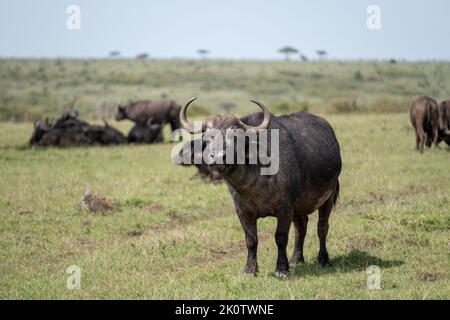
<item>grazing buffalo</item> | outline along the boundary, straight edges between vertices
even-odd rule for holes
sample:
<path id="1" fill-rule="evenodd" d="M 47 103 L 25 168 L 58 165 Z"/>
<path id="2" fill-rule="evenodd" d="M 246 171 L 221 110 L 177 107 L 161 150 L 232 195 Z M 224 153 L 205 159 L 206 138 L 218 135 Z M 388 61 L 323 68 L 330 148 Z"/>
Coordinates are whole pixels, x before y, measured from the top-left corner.
<path id="1" fill-rule="evenodd" d="M 444 101 L 440 103 L 439 108 L 439 132 L 438 143 L 440 143 L 440 141 L 445 141 L 450 147 L 450 99 Z"/>
<path id="2" fill-rule="evenodd" d="M 275 238 L 278 249 L 278 255 L 275 274 L 279 276 L 286 276 L 289 271 L 289 264 L 286 252 L 289 231 L 292 221 L 295 227 L 295 247 L 291 260 L 291 265 L 304 261 L 303 248 L 309 215 L 318 209 L 318 225 L 317 230 L 320 243 L 318 262 L 322 267 L 330 263 L 326 245 L 326 239 L 329 225 L 328 220 L 339 193 L 339 183 L 338 179 L 341 169 L 340 148 L 332 128 L 326 120 L 305 112 L 279 116 L 273 116 L 263 104 L 253 101 L 264 111 L 240 119 L 230 114 L 210 117 L 198 127 L 189 122 L 186 115 L 187 107 L 196 99 L 191 99 L 180 111 L 180 121 L 184 129 L 191 133 L 202 133 L 206 146 L 203 155 L 209 158 L 208 162 L 225 180 L 234 201 L 236 211 L 245 233 L 248 254 L 245 272 L 254 275 L 258 272 L 257 255 L 258 238 L 257 233 L 257 218 L 272 216 L 277 218 Z M 258 138 L 256 144 L 259 150 L 267 148 L 272 158 L 269 165 L 261 159 L 255 162 L 247 161 L 250 157 L 250 139 L 240 139 L 241 134 L 248 135 L 255 134 Z M 229 155 L 238 156 L 245 153 L 245 163 L 227 160 Z M 235 139 L 243 141 L 244 145 L 239 148 L 239 144 L 234 143 Z M 229 137 L 230 128 L 235 130 L 236 136 Z M 269 166 L 277 171 L 263 171 Z M 219 137 L 226 137 L 225 142 Z"/>
<path id="3" fill-rule="evenodd" d="M 170 124 L 173 131 L 180 127 L 179 118 L 180 107 L 175 101 L 169 100 L 171 101 L 158 101 L 160 102 L 145 101 L 131 102 L 125 106 L 119 105 L 115 119 L 118 121 L 125 119 L 129 119 L 137 124 L 146 124 L 151 119 L 154 124 L 158 123 L 163 125 Z"/>
<path id="4" fill-rule="evenodd" d="M 126 140 L 130 143 L 146 143 L 163 142 L 164 138 L 162 130 L 163 129 L 163 125 L 159 123 L 152 123 L 152 119 L 148 119 L 147 123 L 142 124 L 140 123 L 136 124 L 130 131 Z"/>
<path id="5" fill-rule="evenodd" d="M 181 163 L 181 165 L 187 166 L 194 165 L 198 170 L 196 175 L 203 179 L 208 179 L 214 183 L 218 182 L 222 180 L 220 173 L 211 166 L 207 165 L 202 158 L 202 153 L 205 147 L 206 147 L 206 143 L 200 139 L 196 139 L 185 143 L 182 147 L 178 155 L 180 159 L 189 159 L 187 163 Z"/>
<path id="6" fill-rule="evenodd" d="M 438 143 L 439 113 L 437 101 L 425 95 L 414 100 L 411 105 L 410 112 L 410 119 L 416 133 L 416 149 L 423 154 L 424 144 L 429 148 L 433 142 L 437 147 Z"/>

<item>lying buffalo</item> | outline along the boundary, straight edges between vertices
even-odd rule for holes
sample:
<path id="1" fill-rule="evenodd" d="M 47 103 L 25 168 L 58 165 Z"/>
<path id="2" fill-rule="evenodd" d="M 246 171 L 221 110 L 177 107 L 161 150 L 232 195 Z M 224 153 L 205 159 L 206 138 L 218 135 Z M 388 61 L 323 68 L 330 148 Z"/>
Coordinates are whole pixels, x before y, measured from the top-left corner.
<path id="1" fill-rule="evenodd" d="M 222 178 L 219 172 L 212 167 L 208 165 L 203 161 L 202 157 L 202 153 L 205 147 L 206 147 L 206 143 L 200 139 L 196 139 L 187 142 L 183 145 L 179 152 L 179 159 L 189 159 L 186 163 L 182 162 L 178 164 L 186 166 L 194 165 L 198 170 L 196 175 L 203 179 L 207 179 L 213 182 L 219 182 Z"/>
<path id="2" fill-rule="evenodd" d="M 44 135 L 41 140 L 34 144 L 38 146 L 54 146 L 63 147 L 82 146 L 91 144 L 91 142 L 85 133 L 76 127 L 72 126 L 67 128 L 52 128 L 49 132 Z"/>
<path id="3" fill-rule="evenodd" d="M 91 125 L 77 118 L 78 114 L 74 115 L 68 112 L 64 114 L 53 124 L 46 120 L 35 123 L 34 131 L 29 144 L 40 146 L 53 146 L 66 147 L 88 145 L 93 145 L 97 144 L 102 145 L 121 144 L 126 142 L 125 136 L 118 130 L 108 125 L 106 121 L 104 126 L 95 125 Z"/>
<path id="4" fill-rule="evenodd" d="M 179 118 L 180 107 L 175 101 L 169 100 L 171 101 L 161 101 L 157 102 L 147 101 L 130 102 L 127 106 L 119 105 L 115 119 L 118 121 L 125 119 L 129 119 L 137 124 L 146 124 L 151 118 L 151 122 L 155 124 L 159 124 L 163 125 L 170 124 L 172 132 L 180 127 Z"/>
<path id="5" fill-rule="evenodd" d="M 426 96 L 422 96 L 414 100 L 411 105 L 410 112 L 410 119 L 412 124 L 415 129 L 416 137 L 416 149 L 423 154 L 424 144 L 429 148 L 433 142 L 437 147 L 438 143 L 439 115 L 438 104 L 434 99 Z"/>
<path id="6" fill-rule="evenodd" d="M 92 145 L 93 144 L 107 145 L 116 144 L 121 144 L 126 143 L 127 139 L 122 133 L 113 127 L 109 125 L 105 120 L 104 122 L 105 126 L 93 125 L 90 126 L 86 133 Z"/>
<path id="7" fill-rule="evenodd" d="M 146 143 L 163 142 L 164 140 L 163 131 L 162 133 L 163 126 L 158 123 L 152 123 L 152 119 L 149 119 L 145 124 L 138 123 L 131 129 L 126 140 L 130 143 Z"/>
<path id="8" fill-rule="evenodd" d="M 257 234 L 257 218 L 272 216 L 277 218 L 275 238 L 278 249 L 278 255 L 275 275 L 286 276 L 289 271 L 289 264 L 286 252 L 289 231 L 292 221 L 295 227 L 295 246 L 291 261 L 292 265 L 304 261 L 303 248 L 309 215 L 318 209 L 318 235 L 320 242 L 318 261 L 323 267 L 329 263 L 326 241 L 329 226 L 328 222 L 330 214 L 338 196 L 339 188 L 338 178 L 341 170 L 340 148 L 332 128 L 326 120 L 305 112 L 296 113 L 289 115 L 273 116 L 263 104 L 253 101 L 264 111 L 240 119 L 232 115 L 212 116 L 199 126 L 193 125 L 186 117 L 187 107 L 196 99 L 192 99 L 181 110 L 180 121 L 184 129 L 191 133 L 202 133 L 206 144 L 203 154 L 210 166 L 219 172 L 226 182 L 234 201 L 236 211 L 245 233 L 248 254 L 245 272 L 255 275 L 258 271 L 257 256 L 258 239 Z M 256 162 L 249 160 L 253 157 L 249 151 L 256 145 L 259 151 L 267 148 L 271 156 L 269 163 L 261 156 Z M 257 140 L 242 139 L 242 135 L 256 135 Z M 236 162 L 234 157 L 245 159 L 245 163 Z M 245 145 L 240 146 L 234 142 L 235 138 Z"/>
<path id="9" fill-rule="evenodd" d="M 52 125 L 49 121 L 47 117 L 45 120 L 38 121 L 34 123 L 34 130 L 32 136 L 29 141 L 30 145 L 34 145 L 38 144 L 47 133 L 52 129 Z"/>
<path id="10" fill-rule="evenodd" d="M 440 103 L 439 108 L 439 132 L 438 143 L 441 141 L 445 141 L 450 147 L 450 99 L 449 99 Z"/>

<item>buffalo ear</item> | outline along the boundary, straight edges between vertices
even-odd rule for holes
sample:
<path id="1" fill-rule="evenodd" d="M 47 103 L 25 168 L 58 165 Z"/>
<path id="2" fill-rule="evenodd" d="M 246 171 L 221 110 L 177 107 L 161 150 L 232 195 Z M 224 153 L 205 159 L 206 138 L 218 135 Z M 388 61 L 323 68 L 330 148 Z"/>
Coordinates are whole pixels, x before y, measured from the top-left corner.
<path id="1" fill-rule="evenodd" d="M 151 126 L 154 119 L 155 118 L 151 117 L 147 119 L 146 124 L 147 126 Z"/>

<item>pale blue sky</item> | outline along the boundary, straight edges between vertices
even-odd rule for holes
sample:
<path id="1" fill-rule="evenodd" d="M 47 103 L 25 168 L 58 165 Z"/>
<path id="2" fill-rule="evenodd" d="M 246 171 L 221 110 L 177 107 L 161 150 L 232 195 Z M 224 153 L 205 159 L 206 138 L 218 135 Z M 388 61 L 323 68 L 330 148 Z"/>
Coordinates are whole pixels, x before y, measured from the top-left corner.
<path id="1" fill-rule="evenodd" d="M 310 57 L 315 57 L 315 49 L 326 49 L 332 58 L 347 59 L 372 59 L 405 58 L 409 60 L 450 59 L 450 24 L 448 16 L 450 9 L 450 0 L 317 0 L 313 1 L 293 0 L 158 0 L 0 0 L 0 57 L 106 57 L 111 50 L 120 50 L 124 56 L 133 57 L 140 52 L 147 52 L 154 58 L 197 57 L 196 50 L 204 47 L 211 51 L 211 58 L 250 59 L 279 59 L 278 48 L 285 45 L 292 45 Z M 81 7 L 81 30 L 73 31 L 66 29 L 66 9 L 71 3 Z M 381 30 L 371 31 L 366 28 L 367 8 L 371 3 L 381 7 Z"/>

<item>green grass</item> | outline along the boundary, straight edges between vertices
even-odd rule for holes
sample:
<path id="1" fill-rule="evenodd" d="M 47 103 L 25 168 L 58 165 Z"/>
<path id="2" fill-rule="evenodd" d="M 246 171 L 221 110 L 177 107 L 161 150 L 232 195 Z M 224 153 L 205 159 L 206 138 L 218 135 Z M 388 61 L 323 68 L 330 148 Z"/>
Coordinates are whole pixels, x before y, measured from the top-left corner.
<path id="1" fill-rule="evenodd" d="M 407 113 L 393 114 L 329 114 L 325 116 L 335 128 L 342 150 L 343 164 L 340 199 L 331 216 L 328 245 L 333 267 L 321 268 L 315 264 L 318 247 L 316 232 L 317 213 L 311 216 L 305 247 L 306 263 L 296 267 L 286 279 L 281 280 L 273 276 L 277 252 L 274 239 L 275 219 L 259 219 L 259 276 L 255 278 L 242 275 L 246 254 L 244 235 L 233 208 L 231 198 L 224 183 L 215 185 L 193 178 L 196 169 L 176 166 L 169 161 L 172 144 L 61 149 L 55 148 L 42 149 L 28 148 L 26 144 L 32 129 L 31 124 L 0 123 L 0 298 L 41 299 L 165 298 L 236 299 L 345 299 L 450 299 L 450 150 L 442 144 L 439 150 L 427 149 L 423 156 L 414 151 L 414 136 Z M 120 208 L 105 215 L 80 212 L 76 206 L 87 187 L 112 197 L 120 203 Z M 367 276 L 366 267 L 377 264 L 382 270 L 381 290 L 369 290 L 365 287 Z M 68 290 L 66 268 L 74 264 L 81 268 L 81 290 Z M 129 123 L 112 123 L 125 132 L 130 127 Z M 292 252 L 293 234 L 292 229 L 288 251 Z"/>
<path id="2" fill-rule="evenodd" d="M 258 109 L 247 100 L 256 99 L 271 105 L 274 112 L 283 113 L 306 108 L 314 112 L 377 112 L 406 111 L 414 97 L 424 94 L 430 95 L 439 100 L 447 99 L 450 91 L 450 62 L 400 62 L 393 64 L 382 61 L 354 61 L 348 62 L 330 61 L 312 62 L 185 60 L 156 60 L 142 61 L 121 59 L 115 60 L 34 60 L 0 59 L 0 120 L 35 120 L 48 115 L 58 117 L 73 99 L 77 99 L 75 104 L 85 118 L 112 117 L 119 101 L 125 102 L 129 99 L 150 99 L 157 100 L 170 98 L 182 103 L 194 96 L 200 97 L 193 111 L 207 113 L 224 111 L 224 104 L 234 104 L 232 111 L 243 115 Z"/>

